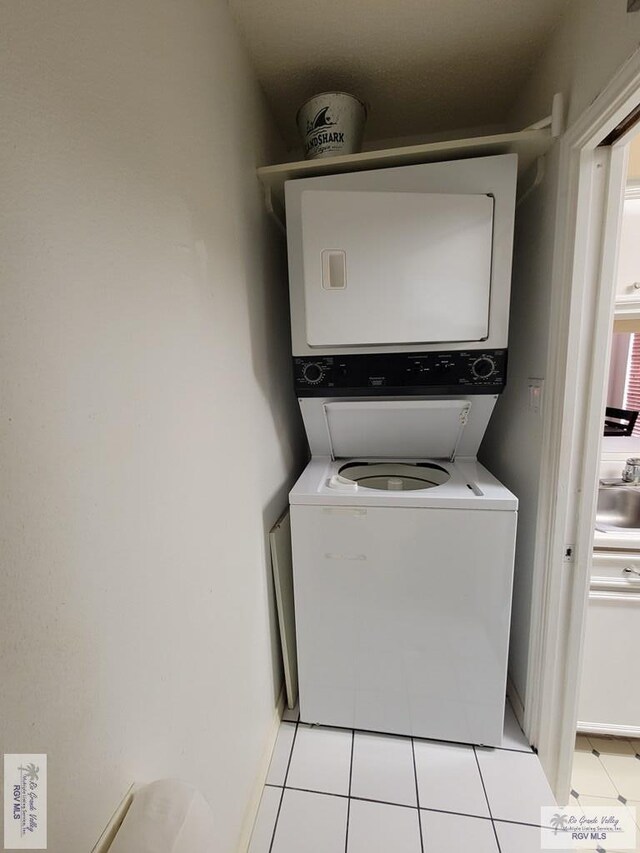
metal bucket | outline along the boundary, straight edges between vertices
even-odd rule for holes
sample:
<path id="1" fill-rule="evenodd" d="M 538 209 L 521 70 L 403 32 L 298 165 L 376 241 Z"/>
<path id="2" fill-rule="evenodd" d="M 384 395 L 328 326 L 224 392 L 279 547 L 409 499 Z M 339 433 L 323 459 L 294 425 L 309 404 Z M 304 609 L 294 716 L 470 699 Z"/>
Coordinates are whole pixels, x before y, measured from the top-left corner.
<path id="1" fill-rule="evenodd" d="M 299 110 L 297 116 L 298 128 L 303 141 L 305 158 L 312 159 L 328 157 L 360 152 L 363 132 L 367 111 L 365 105 L 352 95 L 340 92 L 325 92 L 310 98 Z"/>

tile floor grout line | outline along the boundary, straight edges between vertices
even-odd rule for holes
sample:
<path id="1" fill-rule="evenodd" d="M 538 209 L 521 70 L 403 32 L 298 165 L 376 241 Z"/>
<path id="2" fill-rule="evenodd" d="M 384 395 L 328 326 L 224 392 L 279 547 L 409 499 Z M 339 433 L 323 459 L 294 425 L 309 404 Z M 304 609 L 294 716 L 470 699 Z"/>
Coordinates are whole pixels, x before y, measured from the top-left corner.
<path id="1" fill-rule="evenodd" d="M 348 847 L 349 822 L 350 814 L 351 790 L 352 785 L 353 765 L 354 748 L 355 738 L 355 730 L 351 729 L 352 736 L 351 745 L 350 761 L 347 806 L 346 825 L 345 840 L 345 853 L 347 853 Z"/>
<path id="2" fill-rule="evenodd" d="M 526 826 L 539 829 L 546 828 L 539 824 L 534 824 L 526 822 L 510 820 L 506 819 L 493 818 L 493 823 L 506 823 L 514 825 L 522 826 Z M 547 829 L 552 827 L 548 826 Z"/>
<path id="3" fill-rule="evenodd" d="M 269 848 L 269 853 L 272 853 L 275 837 L 278 822 L 282 806 L 284 795 L 285 789 L 283 786 L 280 796 L 277 810 L 271 837 Z"/>
<path id="4" fill-rule="evenodd" d="M 473 752 L 485 797 L 493 831 L 496 843 L 498 853 L 501 853 L 501 847 L 497 832 L 496 826 L 494 821 L 491 807 L 484 780 L 482 773 L 478 756 L 475 745 L 473 747 Z"/>
<path id="5" fill-rule="evenodd" d="M 491 807 L 480 765 L 475 745 L 473 747 L 473 751 L 476 764 L 481 781 L 482 787 L 490 817 L 493 821 L 493 817 Z"/>
<path id="6" fill-rule="evenodd" d="M 541 824 L 538 824 L 501 818 L 493 818 L 489 816 L 463 812 L 442 809 L 438 809 L 425 805 L 419 807 L 410 805 L 403 803 L 380 800 L 358 796 L 351 796 L 350 799 L 363 802 L 373 803 L 412 810 L 425 811 L 429 811 L 437 813 L 454 815 L 482 820 L 492 821 L 495 823 L 507 823 L 522 826 L 527 826 L 535 828 L 541 828 Z M 328 796 L 338 798 L 347 799 L 349 795 L 311 789 L 287 786 L 285 790 L 289 790 L 315 794 L 322 796 Z M 270 787 L 279 787 L 281 786 L 270 785 Z"/>
<path id="7" fill-rule="evenodd" d="M 367 802 L 407 809 L 431 811 L 448 814 L 472 817 L 489 820 L 490 818 L 478 815 L 468 814 L 440 809 L 436 809 L 425 806 L 418 807 L 400 803 L 387 801 L 375 800 L 367 798 L 354 796 L 350 799 Z"/>
<path id="8" fill-rule="evenodd" d="M 415 747 L 414 738 L 411 736 L 411 745 L 412 757 L 416 795 L 416 800 L 418 812 L 418 819 L 421 851 L 424 853 L 424 840 L 422 828 L 420 805 L 419 786 L 418 788 L 417 768 L 415 754 Z"/>
<path id="9" fill-rule="evenodd" d="M 467 817 L 475 819 L 480 820 L 491 822 L 491 818 L 485 815 L 470 814 L 466 813 L 456 812 L 424 806 L 420 806 L 420 811 L 425 811 L 432 812 L 440 814 L 446 814 L 454 816 Z"/>
<path id="10" fill-rule="evenodd" d="M 612 776 L 608 771 L 605 765 L 601 760 L 601 753 L 598 754 L 597 759 L 600 765 L 611 782 L 614 788 L 617 792 L 618 796 L 621 796 L 628 800 L 625 795 L 620 791 L 616 782 Z"/>
<path id="11" fill-rule="evenodd" d="M 286 783 L 288 775 L 297 736 L 299 723 L 299 718 L 295 725 L 295 729 L 288 760 L 279 803 L 273 829 L 268 853 L 273 853 L 273 848 L 276 832 L 286 788 Z"/>
<path id="12" fill-rule="evenodd" d="M 348 794 L 344 794 L 333 792 L 326 791 L 322 791 L 317 789 L 313 789 L 303 788 L 295 786 L 287 786 L 285 790 L 297 791 L 300 792 L 316 794 L 322 796 L 328 796 L 332 797 L 345 799 L 349 799 Z"/>
<path id="13" fill-rule="evenodd" d="M 417 806 L 403 803 L 381 800 L 365 797 L 352 795 L 350 798 L 348 794 L 342 794 L 333 792 L 323 791 L 316 789 L 310 789 L 291 786 L 287 786 L 286 790 L 291 790 L 309 793 L 317 794 L 321 796 L 328 796 L 365 802 L 416 810 Z"/>
<path id="14" fill-rule="evenodd" d="M 293 736 L 291 747 L 284 778 L 283 783 L 283 788 L 288 787 L 286 785 L 291 764 L 299 727 L 299 719 L 295 725 L 294 738 Z"/>

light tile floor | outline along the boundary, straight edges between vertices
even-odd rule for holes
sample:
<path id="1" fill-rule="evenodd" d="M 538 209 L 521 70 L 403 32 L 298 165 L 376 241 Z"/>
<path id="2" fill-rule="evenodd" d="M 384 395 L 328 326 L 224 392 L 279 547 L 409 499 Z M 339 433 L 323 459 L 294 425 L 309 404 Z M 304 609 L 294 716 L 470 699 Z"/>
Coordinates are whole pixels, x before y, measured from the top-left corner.
<path id="1" fill-rule="evenodd" d="M 540 806 L 556 804 L 539 762 L 524 738 L 511 709 L 507 707 L 503 748 L 492 749 L 325 727 L 311 727 L 297 721 L 297 713 L 286 712 L 279 732 L 250 845 L 250 853 L 444 853 L 540 853 Z"/>
<path id="2" fill-rule="evenodd" d="M 640 851 L 640 740 L 612 737 L 577 735 L 572 776 L 571 803 L 587 806 L 593 805 L 634 807 L 636 824 L 638 828 L 638 844 L 635 850 Z"/>

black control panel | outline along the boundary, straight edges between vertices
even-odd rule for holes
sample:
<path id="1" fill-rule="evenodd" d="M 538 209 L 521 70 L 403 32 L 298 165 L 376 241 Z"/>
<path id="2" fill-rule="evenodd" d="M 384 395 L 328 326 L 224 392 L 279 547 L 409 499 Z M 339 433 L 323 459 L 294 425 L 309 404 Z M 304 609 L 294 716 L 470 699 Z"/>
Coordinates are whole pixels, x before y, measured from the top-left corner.
<path id="1" fill-rule="evenodd" d="M 478 394 L 496 394 L 502 391 L 506 383 L 507 349 L 495 350 L 474 350 L 447 352 L 375 354 L 293 357 L 295 392 L 300 397 L 310 396 L 391 395 L 435 395 L 469 393 Z"/>

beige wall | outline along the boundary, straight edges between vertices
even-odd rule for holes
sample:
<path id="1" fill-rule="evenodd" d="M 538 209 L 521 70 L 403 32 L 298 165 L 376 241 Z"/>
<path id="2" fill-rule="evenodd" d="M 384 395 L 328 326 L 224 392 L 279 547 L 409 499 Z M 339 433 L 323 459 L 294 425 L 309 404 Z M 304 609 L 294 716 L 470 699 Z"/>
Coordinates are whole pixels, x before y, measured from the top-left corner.
<path id="1" fill-rule="evenodd" d="M 280 681 L 265 534 L 285 505 L 287 489 L 299 467 L 302 444 L 290 377 L 286 279 L 282 239 L 264 214 L 254 166 L 279 157 L 279 142 L 223 0 L 132 0 L 41 2 L 5 0 L 0 9 L 3 55 L 1 82 L 0 335 L 1 390 L 0 751 L 49 753 L 49 852 L 87 853 L 131 782 L 178 775 L 199 787 L 212 805 L 218 829 L 211 851 L 233 851 L 273 723 Z"/>
<path id="2" fill-rule="evenodd" d="M 571 0 L 565 15 L 551 37 L 546 50 L 530 75 L 527 83 L 514 101 L 509 122 L 513 127 L 523 127 L 549 113 L 554 92 L 563 92 L 568 123 L 573 123 L 593 101 L 624 63 L 636 50 L 640 42 L 640 12 L 626 13 L 627 0 Z"/>
<path id="3" fill-rule="evenodd" d="M 640 134 L 634 138 L 629 147 L 628 180 L 636 181 L 640 180 Z"/>
<path id="4" fill-rule="evenodd" d="M 525 688 L 528 660 L 534 551 L 537 528 L 538 492 L 542 452 L 542 419 L 528 411 L 528 378 L 546 378 L 551 372 L 548 364 L 549 314 L 552 263 L 556 237 L 556 213 L 558 178 L 558 145 L 546 157 L 546 175 L 542 183 L 518 209 L 510 330 L 509 373 L 507 389 L 500 400 L 482 448 L 482 455 L 492 469 L 520 498 L 519 523 L 514 588 L 510 660 L 510 675 L 522 699 L 526 701 Z M 522 127 L 549 113 L 554 92 L 564 94 L 569 124 L 573 122 L 599 94 L 640 43 L 640 13 L 627 14 L 624 0 L 574 0 L 513 108 L 509 123 L 513 127 Z"/>

